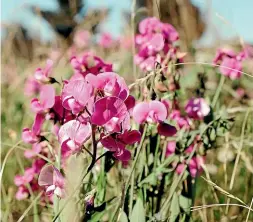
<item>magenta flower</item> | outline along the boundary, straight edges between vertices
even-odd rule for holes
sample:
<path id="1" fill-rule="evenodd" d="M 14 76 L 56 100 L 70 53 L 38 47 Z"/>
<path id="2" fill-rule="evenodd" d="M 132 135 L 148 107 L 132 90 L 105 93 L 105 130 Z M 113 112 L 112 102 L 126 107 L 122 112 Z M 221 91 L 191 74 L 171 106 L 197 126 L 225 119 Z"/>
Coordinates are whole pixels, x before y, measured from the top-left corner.
<path id="1" fill-rule="evenodd" d="M 98 44 L 99 45 L 102 47 L 107 49 L 112 47 L 114 46 L 116 42 L 112 37 L 110 33 L 102 33 L 99 39 Z"/>
<path id="2" fill-rule="evenodd" d="M 43 83 L 46 83 L 50 81 L 50 80 L 49 76 L 52 70 L 53 65 L 53 61 L 51 60 L 47 60 L 46 67 L 43 69 L 39 68 L 36 70 L 34 75 L 35 79 Z"/>
<path id="3" fill-rule="evenodd" d="M 117 74 L 113 72 L 104 72 L 106 73 L 102 73 L 96 76 L 91 74 L 88 74 L 85 79 L 92 85 L 97 93 L 101 93 L 103 97 L 104 96 L 115 96 L 125 101 L 129 94 L 129 90 L 128 87 L 125 82 L 124 79 Z"/>
<path id="4" fill-rule="evenodd" d="M 146 122 L 144 121 L 152 122 L 156 123 L 164 121 L 167 117 L 167 111 L 166 107 L 162 102 L 156 101 L 153 101 L 149 102 L 142 102 L 136 105 L 133 110 L 133 118 L 135 121 L 136 122 L 140 124 Z"/>
<path id="5" fill-rule="evenodd" d="M 40 84 L 34 77 L 30 77 L 26 80 L 24 90 L 25 95 L 30 96 L 37 94 L 40 92 L 41 85 Z"/>
<path id="6" fill-rule="evenodd" d="M 242 60 L 245 59 L 245 54 L 243 53 L 241 53 L 237 55 L 234 51 L 230 50 L 222 49 L 218 49 L 218 50 L 215 57 L 213 61 L 215 65 L 220 65 L 219 69 L 222 75 L 226 76 L 233 80 L 236 79 L 240 78 L 242 74 L 241 72 L 242 70 Z"/>
<path id="7" fill-rule="evenodd" d="M 197 120 L 201 120 L 202 119 L 209 114 L 210 110 L 210 107 L 203 98 L 193 98 L 191 99 L 190 99 L 185 107 L 186 112 L 190 118 L 192 118 Z"/>
<path id="8" fill-rule="evenodd" d="M 29 193 L 28 189 L 24 186 L 19 186 L 18 189 L 18 191 L 17 191 L 15 196 L 17 200 L 23 200 L 27 198 L 28 198 L 29 194 Z"/>
<path id="9" fill-rule="evenodd" d="M 32 128 L 32 130 L 31 130 L 28 128 L 24 128 L 22 132 L 22 140 L 26 143 L 30 143 L 32 144 L 38 142 L 40 139 L 40 134 L 41 128 L 43 124 L 45 119 L 43 114 L 37 114 L 34 121 Z"/>
<path id="10" fill-rule="evenodd" d="M 195 156 L 197 157 L 194 157 L 190 160 L 189 165 L 189 167 L 190 173 L 192 177 L 196 177 L 203 169 L 202 170 L 202 165 L 203 165 L 205 161 L 204 157 L 200 156 Z"/>
<path id="11" fill-rule="evenodd" d="M 32 110 L 36 113 L 41 113 L 49 111 L 47 110 L 51 108 L 52 108 L 55 102 L 55 91 L 52 85 L 44 85 L 41 87 L 40 94 L 40 99 L 34 98 L 31 102 L 31 106 Z"/>
<path id="12" fill-rule="evenodd" d="M 141 136 L 140 132 L 136 130 L 131 130 L 133 131 L 126 131 L 122 134 L 113 134 L 105 137 L 101 139 L 101 141 L 102 145 L 110 151 L 114 153 L 115 154 L 113 154 L 115 158 L 121 161 L 126 161 L 130 160 L 131 156 L 131 154 L 126 148 L 127 145 L 132 145 L 135 143 L 140 141 L 141 137 Z"/>
<path id="13" fill-rule="evenodd" d="M 15 176 L 14 181 L 15 185 L 17 186 L 26 185 L 30 183 L 33 179 L 35 174 L 34 169 L 35 168 L 27 168 L 27 170 L 26 168 L 23 176 L 19 175 Z"/>
<path id="14" fill-rule="evenodd" d="M 79 48 L 84 48 L 88 46 L 90 42 L 91 37 L 90 33 L 86 30 L 80 30 L 76 32 L 73 39 L 74 44 Z"/>
<path id="15" fill-rule="evenodd" d="M 72 120 L 62 125 L 59 131 L 58 138 L 62 148 L 63 149 L 71 150 L 73 154 L 74 153 L 80 152 L 82 144 L 89 139 L 91 135 L 91 127 L 90 123 L 80 123 L 80 122 L 76 120 Z"/>
<path id="16" fill-rule="evenodd" d="M 89 100 L 93 94 L 93 89 L 91 84 L 89 84 L 84 80 L 72 80 L 74 81 L 70 81 L 64 85 L 63 91 L 62 94 L 62 103 L 64 108 L 68 110 L 71 110 L 73 114 L 77 114 L 82 111 L 83 111 Z"/>
<path id="17" fill-rule="evenodd" d="M 64 187 L 65 185 L 64 177 L 62 175 L 59 170 L 52 165 L 47 165 L 42 168 L 42 169 L 39 176 L 38 181 L 39 186 L 42 186 L 46 188 L 46 195 L 50 196 L 50 195 L 54 194 L 58 196 L 59 198 L 63 198 L 65 195 Z"/>
<path id="18" fill-rule="evenodd" d="M 159 134 L 163 136 L 169 137 L 174 136 L 177 132 L 177 131 L 176 127 L 173 126 L 164 122 L 160 122 L 162 123 L 159 123 L 157 129 Z"/>
<path id="19" fill-rule="evenodd" d="M 166 157 L 167 157 L 175 153 L 176 147 L 176 141 L 169 141 L 167 145 L 166 152 Z"/>
<path id="20" fill-rule="evenodd" d="M 34 157 L 41 152 L 42 148 L 40 143 L 35 143 L 32 145 L 32 149 L 27 150 L 24 152 L 24 156 L 29 159 L 33 157 Z"/>
<path id="21" fill-rule="evenodd" d="M 180 129 L 182 128 L 189 129 L 190 127 L 190 123 L 188 118 L 181 116 L 181 114 L 179 110 L 172 110 L 172 111 L 169 116 L 169 119 L 174 120 L 177 124 Z"/>
<path id="22" fill-rule="evenodd" d="M 91 117 L 91 122 L 96 125 L 100 126 L 104 126 L 107 131 L 111 133 L 114 132 L 119 132 L 121 129 L 121 125 L 126 118 L 128 118 L 129 114 L 126 106 L 123 100 L 122 100 L 117 97 L 105 97 L 100 99 L 95 102 L 94 107 L 93 113 Z"/>
<path id="23" fill-rule="evenodd" d="M 106 63 L 100 58 L 91 54 L 92 53 L 88 53 L 80 57 L 72 57 L 70 62 L 76 73 L 83 75 L 84 77 L 88 74 L 91 73 L 95 75 L 97 75 L 104 72 L 111 72 L 112 70 L 112 64 L 108 64 Z"/>

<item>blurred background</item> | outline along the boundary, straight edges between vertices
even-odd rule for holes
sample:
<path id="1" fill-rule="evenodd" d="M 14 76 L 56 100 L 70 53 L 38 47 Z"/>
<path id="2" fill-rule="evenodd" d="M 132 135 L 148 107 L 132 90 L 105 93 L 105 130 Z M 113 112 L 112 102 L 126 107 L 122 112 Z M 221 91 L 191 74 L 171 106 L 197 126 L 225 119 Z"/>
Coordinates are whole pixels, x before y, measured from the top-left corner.
<path id="1" fill-rule="evenodd" d="M 7 1 L 2 1 L 1 15 L 1 35 L 2 43 L 7 39 L 15 42 L 15 48 L 21 47 L 21 42 L 24 41 L 27 47 L 28 58 L 32 50 L 31 42 L 35 42 L 41 44 L 55 43 L 58 37 L 67 39 L 77 26 L 92 19 L 94 23 L 91 28 L 97 40 L 102 32 L 109 32 L 114 38 L 118 38 L 127 25 L 129 25 L 132 4 L 131 0 L 26 0 L 9 0 Z M 136 22 L 146 15 L 152 15 L 159 16 L 162 20 L 173 24 L 179 30 L 181 38 L 183 38 L 185 47 L 189 47 L 193 43 L 198 46 L 203 47 L 209 47 L 224 41 L 234 42 L 239 36 L 249 43 L 253 42 L 253 29 L 251 29 L 253 2 L 252 0 L 244 0 L 243 4 L 237 0 L 155 0 L 136 0 Z"/>

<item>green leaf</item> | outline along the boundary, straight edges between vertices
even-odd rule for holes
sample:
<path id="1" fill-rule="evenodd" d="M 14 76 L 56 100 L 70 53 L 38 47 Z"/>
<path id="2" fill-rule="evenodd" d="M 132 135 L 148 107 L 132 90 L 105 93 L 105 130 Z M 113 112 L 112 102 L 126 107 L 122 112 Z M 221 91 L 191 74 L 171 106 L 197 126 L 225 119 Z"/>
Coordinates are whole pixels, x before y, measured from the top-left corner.
<path id="1" fill-rule="evenodd" d="M 173 222 L 176 221 L 176 220 L 180 213 L 179 201 L 177 193 L 175 192 L 173 195 L 173 196 L 170 208 L 170 217 L 169 222 Z"/>
<path id="2" fill-rule="evenodd" d="M 179 204 L 180 206 L 184 211 L 185 212 L 188 214 L 190 214 L 190 210 L 192 206 L 192 200 L 189 198 L 185 197 L 181 195 L 179 197 Z"/>
<path id="3" fill-rule="evenodd" d="M 130 222 L 144 222 L 146 221 L 145 216 L 145 211 L 142 200 L 139 198 L 138 198 L 133 209 L 130 219 Z"/>
<path id="4" fill-rule="evenodd" d="M 128 222 L 128 218 L 125 212 L 123 211 L 122 210 L 119 220 L 119 222 Z"/>

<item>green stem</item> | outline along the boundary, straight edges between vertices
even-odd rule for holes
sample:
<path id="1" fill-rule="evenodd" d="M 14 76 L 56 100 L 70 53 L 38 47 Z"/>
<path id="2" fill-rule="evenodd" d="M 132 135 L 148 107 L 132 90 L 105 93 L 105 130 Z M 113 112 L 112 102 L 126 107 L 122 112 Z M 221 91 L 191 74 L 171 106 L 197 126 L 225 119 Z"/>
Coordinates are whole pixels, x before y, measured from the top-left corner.
<path id="1" fill-rule="evenodd" d="M 226 78 L 225 76 L 221 74 L 221 75 L 218 87 L 215 93 L 212 103 L 212 108 L 214 109 L 215 107 L 221 92 L 223 86 Z"/>
<path id="2" fill-rule="evenodd" d="M 125 198 L 129 185 L 130 181 L 132 176 L 137 163 L 139 157 L 142 149 L 146 133 L 147 129 L 147 125 L 145 125 L 144 128 L 142 136 L 141 141 L 137 149 L 137 153 L 135 158 L 131 169 L 130 174 L 126 182 L 125 188 L 124 189 L 122 193 L 122 197 L 121 200 L 116 209 L 113 216 L 113 220 L 111 221 L 115 221 L 115 217 L 116 219 L 119 212 L 118 211 L 122 209 L 124 205 L 124 202 Z"/>

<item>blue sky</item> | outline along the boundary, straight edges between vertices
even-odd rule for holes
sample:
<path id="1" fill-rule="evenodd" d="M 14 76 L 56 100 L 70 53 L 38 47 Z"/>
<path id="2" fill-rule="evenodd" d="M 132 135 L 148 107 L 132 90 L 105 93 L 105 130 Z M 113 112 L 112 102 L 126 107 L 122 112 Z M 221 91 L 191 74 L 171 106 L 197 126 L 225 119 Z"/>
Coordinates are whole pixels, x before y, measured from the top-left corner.
<path id="1" fill-rule="evenodd" d="M 242 36 L 245 41 L 253 43 L 253 29 L 252 25 L 253 21 L 253 0 L 192 0 L 193 3 L 200 7 L 203 14 L 203 18 L 208 21 L 209 25 L 207 31 L 199 42 L 200 44 L 209 45 L 218 37 L 225 39 L 229 39 L 238 35 Z M 53 38 L 53 32 L 49 27 L 47 23 L 33 17 L 27 8 L 30 5 L 35 5 L 45 9 L 54 11 L 58 9 L 57 1 L 51 0 L 3 0 L 1 9 L 1 22 L 20 22 L 29 28 L 31 35 L 40 35 L 42 39 L 46 41 Z M 109 31 L 116 36 L 122 32 L 124 25 L 124 21 L 122 18 L 122 11 L 130 11 L 131 5 L 131 0 L 85 0 L 88 8 L 110 8 L 110 15 L 100 29 Z M 216 14 L 217 13 L 226 19 L 234 27 L 232 27 L 221 20 Z"/>

